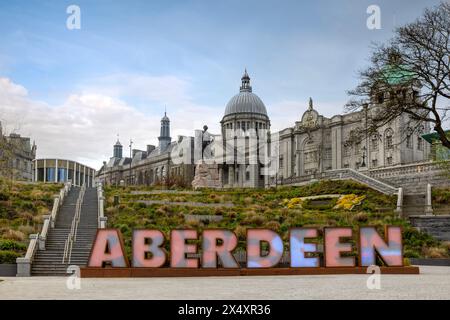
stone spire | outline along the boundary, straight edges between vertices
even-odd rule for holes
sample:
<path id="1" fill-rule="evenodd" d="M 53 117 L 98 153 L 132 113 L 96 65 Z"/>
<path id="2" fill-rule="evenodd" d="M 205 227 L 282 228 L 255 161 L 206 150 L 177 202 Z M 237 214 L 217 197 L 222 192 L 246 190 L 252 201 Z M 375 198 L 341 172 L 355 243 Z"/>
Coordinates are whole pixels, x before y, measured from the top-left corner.
<path id="1" fill-rule="evenodd" d="M 117 140 L 113 148 L 113 157 L 118 158 L 122 158 L 123 154 L 123 149 L 122 145 L 119 140 L 119 134 L 117 134 Z"/>
<path id="2" fill-rule="evenodd" d="M 160 151 L 164 151 L 170 143 L 171 142 L 170 131 L 170 120 L 167 116 L 166 112 L 165 110 L 164 115 L 164 116 L 161 120 L 160 136 L 158 138 Z"/>
<path id="3" fill-rule="evenodd" d="M 245 69 L 244 73 L 241 79 L 242 83 L 241 87 L 240 88 L 240 92 L 252 92 L 252 88 L 250 85 L 250 78 L 247 72 L 247 69 Z"/>
<path id="4" fill-rule="evenodd" d="M 313 110 L 313 101 L 311 97 L 309 99 L 309 106 L 308 110 Z"/>

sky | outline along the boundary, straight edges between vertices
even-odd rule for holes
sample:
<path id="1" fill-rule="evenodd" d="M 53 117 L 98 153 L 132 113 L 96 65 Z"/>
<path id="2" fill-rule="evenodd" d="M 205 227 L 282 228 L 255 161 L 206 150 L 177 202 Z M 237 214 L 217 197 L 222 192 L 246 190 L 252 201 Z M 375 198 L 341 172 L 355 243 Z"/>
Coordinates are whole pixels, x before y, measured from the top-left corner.
<path id="1" fill-rule="evenodd" d="M 147 144 L 157 144 L 161 118 L 166 107 L 171 123 L 171 136 L 190 135 L 207 124 L 211 132 L 218 134 L 226 103 L 238 92 L 243 71 L 247 67 L 253 90 L 265 103 L 274 132 L 293 125 L 307 108 L 309 96 L 313 99 L 315 109 L 325 116 L 343 113 L 348 98 L 347 92 L 358 84 L 357 72 L 367 66 L 371 44 L 387 41 L 393 34 L 394 28 L 417 19 L 426 7 L 437 5 L 440 1 L 406 0 L 328 0 L 308 1 L 266 0 L 140 1 L 136 0 L 118 1 L 108 0 L 70 1 L 0 0 L 0 118 L 5 133 L 15 132 L 37 141 L 37 158 L 52 157 L 75 160 L 97 169 L 110 157 L 117 135 L 127 151 L 130 138 L 134 148 L 145 150 Z M 381 29 L 368 29 L 366 23 L 370 15 L 367 11 L 369 5 L 378 5 L 381 13 Z M 80 29 L 68 30 L 66 22 L 70 15 L 66 11 L 71 4 L 80 7 Z"/>

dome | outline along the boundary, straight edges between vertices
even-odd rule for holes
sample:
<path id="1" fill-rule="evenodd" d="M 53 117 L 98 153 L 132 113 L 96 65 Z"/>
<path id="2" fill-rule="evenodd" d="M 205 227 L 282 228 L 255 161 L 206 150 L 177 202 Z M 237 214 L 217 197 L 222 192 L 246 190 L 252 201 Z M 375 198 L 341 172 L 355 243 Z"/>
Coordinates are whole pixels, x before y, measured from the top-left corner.
<path id="1" fill-rule="evenodd" d="M 230 99 L 226 107 L 224 116 L 237 113 L 254 113 L 261 114 L 267 116 L 266 108 L 264 104 L 260 98 L 255 94 L 251 92 L 241 92 Z"/>
<path id="2" fill-rule="evenodd" d="M 232 114 L 241 113 L 253 113 L 262 115 L 267 116 L 267 111 L 265 106 L 262 101 L 256 94 L 252 93 L 252 89 L 250 85 L 250 78 L 247 73 L 246 69 L 241 79 L 242 81 L 242 85 L 238 94 L 231 98 L 226 107 L 224 115 L 225 116 Z"/>

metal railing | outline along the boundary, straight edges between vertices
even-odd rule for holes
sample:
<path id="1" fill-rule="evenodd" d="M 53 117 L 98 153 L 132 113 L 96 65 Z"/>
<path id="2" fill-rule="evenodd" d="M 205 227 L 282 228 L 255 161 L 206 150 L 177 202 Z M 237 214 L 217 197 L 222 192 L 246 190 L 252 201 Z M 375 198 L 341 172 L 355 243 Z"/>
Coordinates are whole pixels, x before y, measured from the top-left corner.
<path id="1" fill-rule="evenodd" d="M 70 231 L 67 238 L 65 242 L 64 251 L 62 261 L 62 263 L 71 263 L 71 257 L 72 253 L 73 245 L 76 240 L 79 222 L 80 220 L 81 210 L 85 192 L 86 190 L 86 186 L 84 183 L 80 190 L 80 192 L 77 201 L 76 200 L 75 213 L 71 225 Z"/>

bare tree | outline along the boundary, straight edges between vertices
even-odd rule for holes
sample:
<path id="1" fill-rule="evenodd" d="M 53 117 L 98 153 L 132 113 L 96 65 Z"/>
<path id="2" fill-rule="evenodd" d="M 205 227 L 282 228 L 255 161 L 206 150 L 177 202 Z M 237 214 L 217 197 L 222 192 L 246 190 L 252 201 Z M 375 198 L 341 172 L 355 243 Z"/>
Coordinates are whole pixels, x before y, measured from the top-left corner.
<path id="1" fill-rule="evenodd" d="M 348 111 L 356 111 L 371 103 L 376 105 L 370 113 L 368 130 L 372 132 L 402 115 L 408 115 L 413 128 L 419 128 L 421 123 L 428 121 L 438 135 L 440 140 L 445 147 L 450 148 L 450 137 L 442 126 L 448 120 L 450 92 L 450 71 L 449 67 L 450 51 L 449 41 L 450 33 L 450 3 L 442 3 L 431 9 L 426 9 L 423 15 L 414 22 L 396 29 L 394 37 L 386 44 L 374 45 L 369 67 L 360 72 L 360 83 L 356 88 L 348 92 L 351 98 L 346 107 Z"/>

